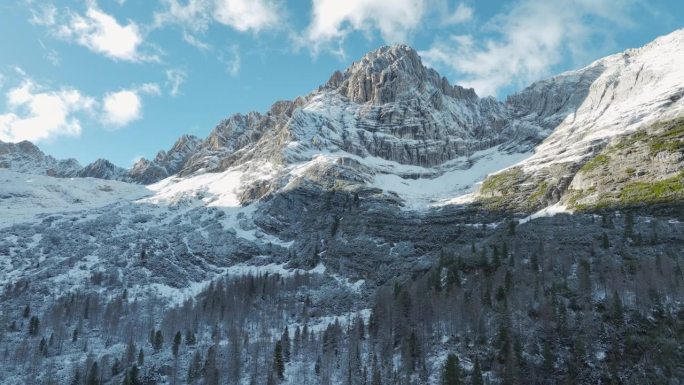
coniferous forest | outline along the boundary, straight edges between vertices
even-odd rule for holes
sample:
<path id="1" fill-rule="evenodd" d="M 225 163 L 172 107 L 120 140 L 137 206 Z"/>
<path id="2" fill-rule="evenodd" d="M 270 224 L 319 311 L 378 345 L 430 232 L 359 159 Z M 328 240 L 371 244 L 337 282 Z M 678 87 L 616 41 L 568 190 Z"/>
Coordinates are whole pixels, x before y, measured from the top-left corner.
<path id="1" fill-rule="evenodd" d="M 131 298 L 127 289 L 116 290 L 117 277 L 92 273 L 89 286 L 62 296 L 49 305 L 12 302 L 35 283 L 23 281 L 3 288 L 3 303 L 13 304 L 2 312 L 1 359 L 7 375 L 19 376 L 28 384 L 340 384 L 524 384 L 673 384 L 684 374 L 684 307 L 684 278 L 681 259 L 682 235 L 658 233 L 667 222 L 645 221 L 629 213 L 546 219 L 544 226 L 554 239 L 539 231 L 539 227 L 509 222 L 494 229 L 481 226 L 472 237 L 446 242 L 427 268 L 380 283 L 370 294 L 330 292 L 326 277 L 316 273 L 281 274 L 268 272 L 224 277 L 202 290 L 197 296 L 171 307 L 154 301 Z M 571 223 L 579 223 L 586 232 L 586 245 L 564 244 L 563 235 L 555 232 Z M 55 374 L 67 372 L 68 382 Z"/>

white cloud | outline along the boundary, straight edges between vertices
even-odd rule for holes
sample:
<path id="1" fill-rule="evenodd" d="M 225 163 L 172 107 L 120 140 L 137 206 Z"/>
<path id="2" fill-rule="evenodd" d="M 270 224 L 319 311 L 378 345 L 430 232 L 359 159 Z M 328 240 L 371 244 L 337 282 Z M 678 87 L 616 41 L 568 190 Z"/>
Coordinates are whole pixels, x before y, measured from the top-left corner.
<path id="1" fill-rule="evenodd" d="M 33 11 L 33 16 L 30 21 L 35 24 L 50 27 L 57 36 L 84 46 L 96 53 L 104 55 L 112 59 L 135 62 L 156 61 L 160 59 L 155 55 L 149 55 L 141 52 L 144 39 L 138 25 L 134 22 L 129 20 L 127 24 L 121 24 L 112 16 L 99 9 L 95 1 L 88 1 L 88 7 L 84 15 L 69 11 L 60 15 L 54 7 L 48 6 L 42 11 Z"/>
<path id="2" fill-rule="evenodd" d="M 61 62 L 61 57 L 59 53 L 54 49 L 50 48 L 44 44 L 42 40 L 39 39 L 38 41 L 44 52 L 44 57 L 54 66 L 60 66 Z"/>
<path id="3" fill-rule="evenodd" d="M 208 49 L 207 45 L 198 39 L 195 34 L 205 32 L 211 23 L 218 23 L 232 28 L 241 32 L 252 32 L 256 33 L 270 29 L 277 28 L 281 22 L 282 16 L 282 11 L 277 0 L 188 0 L 184 2 L 177 0 L 163 0 L 165 7 L 164 11 L 155 14 L 155 26 L 159 27 L 168 24 L 177 24 L 184 28 L 183 37 L 186 42 L 201 49 Z"/>
<path id="4" fill-rule="evenodd" d="M 78 90 L 67 88 L 56 90 L 45 90 L 28 78 L 18 86 L 9 90 L 6 95 L 8 112 L 0 115 L 0 141 L 16 142 L 24 140 L 37 141 L 49 139 L 59 135 L 78 136 L 82 132 L 81 124 L 76 114 L 80 112 L 91 112 L 96 104 L 92 98 L 82 95 Z"/>
<path id="5" fill-rule="evenodd" d="M 215 19 L 221 23 L 230 26 L 239 31 L 253 31 L 257 32 L 277 25 L 279 21 L 279 11 L 275 3 L 264 0 L 218 0 L 216 4 L 215 13 Z"/>
<path id="6" fill-rule="evenodd" d="M 154 83 L 144 83 L 136 88 L 136 91 L 139 93 L 158 96 L 161 95 L 161 90 L 158 84 Z"/>
<path id="7" fill-rule="evenodd" d="M 237 76 L 241 68 L 241 57 L 239 47 L 236 45 L 232 45 L 229 49 L 229 56 L 222 54 L 219 55 L 219 60 L 226 65 L 226 71 L 232 76 Z"/>
<path id="8" fill-rule="evenodd" d="M 165 11 L 155 13 L 154 18 L 154 25 L 158 27 L 169 24 L 178 24 L 193 32 L 201 32 L 207 29 L 212 19 L 211 13 L 210 0 L 189 0 L 183 4 L 177 0 L 161 0 L 165 5 Z"/>
<path id="9" fill-rule="evenodd" d="M 103 104 L 103 123 L 112 127 L 117 128 L 125 126 L 142 117 L 142 102 L 140 96 L 134 91 L 126 90 L 116 92 L 107 94 L 104 99 Z"/>
<path id="10" fill-rule="evenodd" d="M 455 10 L 447 17 L 444 20 L 444 24 L 448 25 L 459 24 L 469 21 L 473 18 L 474 12 L 473 8 L 470 7 L 463 3 L 459 3 Z"/>
<path id="11" fill-rule="evenodd" d="M 31 24 L 43 26 L 51 26 L 55 25 L 56 21 L 57 13 L 57 8 L 52 4 L 43 4 L 40 8 L 36 9 L 31 9 L 30 11 L 32 15 L 29 21 Z"/>
<path id="12" fill-rule="evenodd" d="M 103 99 L 101 121 L 104 125 L 114 129 L 121 128 L 133 122 L 142 118 L 143 112 L 143 106 L 141 94 L 156 95 L 160 95 L 161 91 L 159 85 L 152 83 L 145 83 L 145 84 L 132 88 L 106 94 Z"/>
<path id="13" fill-rule="evenodd" d="M 426 0 L 395 0 L 390 2 L 383 0 L 313 0 L 312 20 L 306 33 L 306 40 L 313 45 L 314 52 L 318 49 L 320 45 L 341 40 L 345 38 L 352 31 L 359 30 L 368 32 L 377 30 L 386 42 L 403 42 L 407 39 L 407 35 L 418 27 L 426 11 Z"/>
<path id="14" fill-rule="evenodd" d="M 610 39 L 610 27 L 629 25 L 629 20 L 626 16 L 632 0 L 608 0 L 604 1 L 582 0 L 550 1 L 542 0 L 520 0 L 505 13 L 495 16 L 486 26 L 484 32 L 494 33 L 495 38 L 476 39 L 469 35 L 457 36 L 435 42 L 429 49 L 420 54 L 429 65 L 442 65 L 452 70 L 461 78 L 459 83 L 467 87 L 473 87 L 480 95 L 496 95 L 503 87 L 525 85 L 548 74 L 553 67 L 569 57 L 576 60 L 586 53 L 588 44 L 593 40 Z"/>
<path id="15" fill-rule="evenodd" d="M 209 44 L 202 41 L 194 35 L 186 31 L 183 31 L 183 40 L 189 44 L 202 51 L 207 51 L 211 49 L 212 48 Z"/>
<path id="16" fill-rule="evenodd" d="M 170 89 L 169 94 L 173 97 L 180 95 L 180 86 L 186 81 L 187 75 L 184 70 L 176 69 L 171 69 L 166 71 L 167 85 Z"/>

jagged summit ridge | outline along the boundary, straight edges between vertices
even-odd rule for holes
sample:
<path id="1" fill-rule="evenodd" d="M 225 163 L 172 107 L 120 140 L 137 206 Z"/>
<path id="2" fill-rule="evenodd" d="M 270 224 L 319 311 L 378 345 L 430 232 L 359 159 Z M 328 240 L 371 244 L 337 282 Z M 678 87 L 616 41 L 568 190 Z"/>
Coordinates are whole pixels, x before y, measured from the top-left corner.
<path id="1" fill-rule="evenodd" d="M 434 70 L 424 66 L 420 57 L 414 49 L 407 45 L 402 44 L 382 47 L 365 55 L 362 59 L 354 63 L 343 72 L 336 71 L 326 85 L 327 88 L 335 89 L 355 103 L 371 103 L 377 105 L 393 102 L 414 97 L 416 92 L 423 92 L 431 88 L 441 91 L 445 95 L 459 98 L 478 99 L 474 90 L 450 85 L 446 78 L 442 77 Z"/>

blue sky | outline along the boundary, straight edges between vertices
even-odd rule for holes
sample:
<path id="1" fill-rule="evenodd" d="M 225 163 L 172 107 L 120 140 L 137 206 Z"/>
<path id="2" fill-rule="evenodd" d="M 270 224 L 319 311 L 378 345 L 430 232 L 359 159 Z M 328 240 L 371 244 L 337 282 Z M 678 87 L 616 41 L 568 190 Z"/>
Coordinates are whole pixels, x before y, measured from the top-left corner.
<path id="1" fill-rule="evenodd" d="M 684 26 L 684 3 L 680 0 L 528 0 L 506 1 L 482 0 L 218 0 L 8 0 L 0 6 L 0 141 L 31 140 L 57 158 L 76 157 L 83 165 L 101 157 L 128 168 L 137 157 L 153 157 L 159 149 L 168 149 L 179 136 L 187 133 L 205 137 L 218 121 L 236 112 L 265 111 L 274 101 L 306 94 L 325 82 L 333 71 L 344 68 L 367 52 L 387 43 L 408 43 L 418 50 L 425 61 L 454 83 L 475 88 L 478 94 L 503 98 L 533 81 L 569 69 L 579 68 L 605 55 L 636 47 Z"/>

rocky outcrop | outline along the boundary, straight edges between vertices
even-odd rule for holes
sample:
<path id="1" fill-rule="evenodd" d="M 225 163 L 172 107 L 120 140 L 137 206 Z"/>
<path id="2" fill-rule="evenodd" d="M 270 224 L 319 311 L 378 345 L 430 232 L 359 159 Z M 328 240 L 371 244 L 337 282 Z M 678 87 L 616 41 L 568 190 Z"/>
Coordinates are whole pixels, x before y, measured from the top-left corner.
<path id="1" fill-rule="evenodd" d="M 188 160 L 198 149 L 201 143 L 200 139 L 191 135 L 184 135 L 178 139 L 169 151 L 160 151 L 152 161 L 143 158 L 139 160 L 127 174 L 126 178 L 135 182 L 145 184 L 150 184 L 180 172 Z"/>
<path id="2" fill-rule="evenodd" d="M 16 143 L 6 143 L 0 141 L 0 169 L 7 169 L 18 172 L 24 173 L 41 174 L 58 177 L 69 177 L 76 176 L 81 167 L 75 159 L 58 160 L 51 156 L 45 154 L 36 146 L 28 141 L 24 141 Z"/>
<path id="3" fill-rule="evenodd" d="M 126 180 L 126 170 L 117 166 L 105 159 L 99 159 L 94 162 L 86 166 L 77 173 L 78 177 L 90 177 L 102 179 L 121 180 Z"/>

